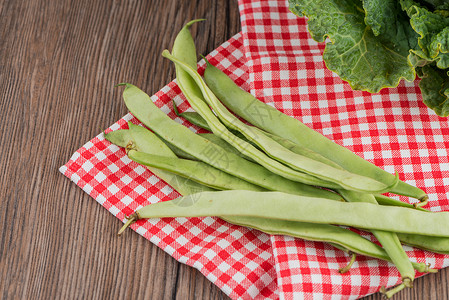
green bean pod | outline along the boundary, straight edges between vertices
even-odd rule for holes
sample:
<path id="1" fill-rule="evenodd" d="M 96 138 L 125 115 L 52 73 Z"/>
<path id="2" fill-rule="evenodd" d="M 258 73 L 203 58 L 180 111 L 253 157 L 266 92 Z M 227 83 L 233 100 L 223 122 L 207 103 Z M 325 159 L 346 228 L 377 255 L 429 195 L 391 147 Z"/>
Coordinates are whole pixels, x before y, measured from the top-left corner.
<path id="1" fill-rule="evenodd" d="M 328 242 L 340 249 L 347 249 L 353 252 L 385 260 L 389 260 L 389 256 L 384 253 L 383 249 L 352 232 L 342 228 L 331 225 L 321 225 L 316 224 L 310 225 L 295 224 L 295 222 L 286 227 L 284 225 L 289 223 L 284 223 L 274 220 L 268 220 L 256 218 L 244 218 L 243 220 L 236 217 L 228 217 L 226 220 L 234 224 L 243 225 L 242 221 L 249 227 L 255 228 L 268 233 L 275 233 L 282 234 L 283 229 L 285 233 L 289 232 L 293 236 L 312 240 Z M 104 135 L 106 139 L 119 146 L 124 147 L 131 145 L 135 149 L 146 152 L 166 155 L 172 157 L 173 155 L 155 135 L 142 127 L 129 123 L 129 130 L 117 130 Z M 176 190 L 183 195 L 191 194 L 206 191 L 214 191 L 214 189 L 183 177 L 155 168 L 149 168 L 154 174 L 171 185 Z M 422 273 L 426 270 L 425 265 L 417 264 L 413 266 Z M 229 187 L 234 189 L 241 184 L 232 181 Z M 270 222 L 274 223 L 270 227 Z M 236 177 L 235 181 L 239 181 Z"/>
<path id="2" fill-rule="evenodd" d="M 387 185 L 393 180 L 393 175 L 383 170 L 353 153 L 348 149 L 335 143 L 317 132 L 311 129 L 296 119 L 286 115 L 255 98 L 254 96 L 238 87 L 229 77 L 217 68 L 209 64 L 206 69 L 204 74 L 204 78 L 208 86 L 213 92 L 230 110 L 250 123 L 273 134 L 280 136 L 300 145 L 303 145 L 333 161 L 342 166 L 347 170 L 354 173 L 364 175 L 383 182 Z M 425 192 L 418 188 L 410 185 L 404 182 L 400 181 L 396 186 L 392 188 L 391 192 L 397 194 L 412 197 L 423 201 L 427 199 Z"/>
<path id="3" fill-rule="evenodd" d="M 375 244 L 352 231 L 344 228 L 332 225 L 306 223 L 254 217 L 244 217 L 228 216 L 221 218 L 233 224 L 250 227 L 272 235 L 285 235 L 300 238 L 311 241 L 317 241 L 329 243 L 336 247 L 340 246 L 344 250 L 363 255 L 391 262 L 391 259 L 383 248 Z M 426 264 L 421 263 L 411 262 L 414 269 L 422 273 L 431 272 L 433 273 L 437 271 L 429 268 Z"/>
<path id="4" fill-rule="evenodd" d="M 117 130 L 104 135 L 107 140 L 121 147 L 125 147 L 131 144 L 136 149 L 143 152 L 167 156 L 174 157 L 169 149 L 165 148 L 163 143 L 162 145 L 159 139 L 154 138 L 154 135 L 145 128 L 129 123 L 129 130 Z M 183 195 L 186 195 L 203 191 L 210 191 L 215 190 L 188 179 L 192 175 L 191 171 L 180 176 L 175 175 L 171 172 L 164 171 L 153 167 L 148 168 L 157 176 L 161 178 L 172 186 Z M 404 243 L 421 249 L 444 254 L 449 254 L 449 239 L 447 238 L 405 234 L 398 234 L 399 239 Z M 335 194 L 326 193 L 326 195 L 318 194 L 319 198 L 325 196 L 329 199 L 338 200 L 342 200 Z M 229 188 L 236 189 L 236 185 L 232 184 Z M 298 232 L 293 236 L 301 237 Z M 380 197 L 398 201 L 384 196 Z M 352 245 L 350 249 L 354 250 Z M 212 134 L 203 134 L 206 135 L 214 135 Z M 356 253 L 362 254 L 361 251 Z M 304 235 L 303 238 L 308 239 Z M 315 235 L 320 237 L 320 234 Z M 367 255 L 373 257 L 373 255 Z"/>
<path id="5" fill-rule="evenodd" d="M 187 120 L 193 124 L 211 132 L 212 132 L 212 129 L 210 127 L 201 115 L 196 112 L 192 112 L 192 115 L 195 114 L 195 117 L 191 119 L 193 120 L 191 121 L 187 119 L 185 120 Z M 205 127 L 202 127 L 198 124 L 201 124 Z"/>
<path id="6" fill-rule="evenodd" d="M 296 153 L 301 154 L 310 158 L 315 159 L 334 166 L 342 168 L 341 166 L 336 163 L 313 151 L 308 148 L 301 146 L 290 141 L 286 139 L 270 133 L 260 130 L 260 132 L 267 135 L 274 140 L 288 149 Z M 405 207 L 412 208 L 424 211 L 428 211 L 428 210 L 418 206 L 395 199 L 379 194 L 375 194 L 376 201 L 381 205 L 396 206 L 400 206 Z M 230 145 L 225 141 L 216 135 L 212 133 L 199 134 L 200 135 L 219 145 L 229 151 L 233 152 L 238 155 L 241 155 L 241 153 Z M 199 124 L 195 124 L 196 120 L 201 120 L 202 118 L 201 124 L 208 123 L 197 113 L 192 111 L 192 115 L 196 113 L 196 116 L 190 120 L 194 125 L 200 126 Z M 211 129 L 206 125 L 204 129 L 211 131 Z M 244 157 L 246 158 L 251 160 L 249 157 Z"/>
<path id="7" fill-rule="evenodd" d="M 173 55 L 171 55 L 167 49 L 162 52 L 162 56 L 166 57 L 175 62 L 179 59 L 188 67 L 184 68 L 179 64 L 175 63 L 177 83 L 186 98 L 195 111 L 203 117 L 213 132 L 229 143 L 245 155 L 255 159 L 268 170 L 274 173 L 293 181 L 297 181 L 305 184 L 325 187 L 330 188 L 337 188 L 341 187 L 340 185 L 294 170 L 269 157 L 264 153 L 246 141 L 230 132 L 218 119 L 212 112 L 206 103 L 200 86 L 197 84 L 192 76 L 199 76 L 196 70 L 196 54 L 194 42 L 189 30 L 189 28 L 192 22 L 190 22 L 180 30 L 176 38 L 173 47 Z"/>
<path id="8" fill-rule="evenodd" d="M 432 213 L 400 207 L 387 207 L 369 203 L 349 202 L 343 202 L 321 198 L 300 196 L 277 192 L 260 192 L 237 190 L 230 191 L 205 192 L 147 206 L 136 212 L 139 218 L 166 217 L 191 217 L 214 216 L 237 216 L 260 217 L 271 219 L 277 219 L 310 223 L 345 225 L 367 230 L 379 230 L 392 232 L 442 237 L 449 237 L 449 212 Z M 184 203 L 189 203 L 188 207 Z"/>
<path id="9" fill-rule="evenodd" d="M 336 168 L 343 168 L 333 161 L 311 150 L 310 149 L 294 143 L 287 139 L 278 136 L 273 134 L 268 133 L 259 129 L 260 134 L 265 134 L 280 144 L 287 148 L 293 152 L 297 153 L 322 162 L 330 165 Z M 376 201 L 381 205 L 400 206 L 405 207 L 412 208 L 424 211 L 429 211 L 413 204 L 403 202 L 380 194 L 375 194 Z"/>
<path id="10" fill-rule="evenodd" d="M 216 189 L 222 190 L 237 189 L 257 191 L 264 191 L 266 189 L 235 177 L 234 176 L 212 167 L 200 161 L 193 161 L 174 157 L 170 157 L 163 155 L 154 155 L 130 149 L 127 154 L 132 160 L 146 166 L 152 167 L 170 172 L 180 176 L 182 176 L 199 183 Z"/>
<path id="11" fill-rule="evenodd" d="M 182 117 L 191 123 L 199 127 L 209 131 L 212 132 L 212 130 L 205 120 L 201 115 L 196 112 L 187 112 L 181 113 L 177 112 L 177 108 L 175 104 L 174 103 L 175 114 L 176 114 L 180 117 Z M 225 148 L 229 151 L 230 148 L 232 148 L 234 153 L 238 154 L 240 156 L 244 157 L 248 159 L 249 157 L 244 155 L 225 141 L 216 135 L 212 133 L 207 133 L 203 134 L 199 134 L 203 136 L 209 134 L 213 136 L 217 136 L 217 138 L 221 140 L 219 143 L 225 143 L 227 147 L 223 147 Z M 252 145 L 257 148 L 258 146 L 253 143 L 245 138 L 241 133 L 228 128 L 228 130 L 239 138 L 244 140 Z M 218 139 L 214 139 L 215 142 Z"/>
<path id="12" fill-rule="evenodd" d="M 449 239 L 445 237 L 441 237 L 427 236 L 410 234 L 396 233 L 402 243 L 411 246 L 425 250 L 437 253 L 449 255 Z"/>
<path id="13" fill-rule="evenodd" d="M 163 56 L 176 63 L 178 84 L 191 105 L 206 121 L 213 131 L 245 154 L 256 157 L 260 164 L 273 172 L 292 180 L 297 180 L 304 183 L 318 185 L 325 187 L 332 188 L 339 186 L 343 188 L 356 191 L 378 193 L 387 192 L 398 183 L 398 177 L 386 184 L 364 176 L 351 173 L 341 169 L 334 168 L 326 164 L 292 152 L 280 145 L 263 134 L 259 134 L 249 126 L 240 121 L 231 114 L 225 108 L 208 88 L 197 71 L 182 61 L 171 55 L 168 51 L 164 51 Z M 244 136 L 264 150 L 263 153 L 241 139 L 231 134 L 227 129 L 215 116 L 203 100 L 203 99 L 214 108 L 214 110 L 224 123 L 232 128 L 241 132 Z M 193 88 L 194 84 L 192 80 L 198 85 L 203 97 L 199 96 L 197 89 Z M 305 177 L 304 174 L 309 174 L 315 178 L 323 180 L 322 182 Z M 178 72 L 180 68 L 189 75 Z M 301 171 L 300 176 L 292 170 Z M 285 167 L 283 164 L 288 165 L 291 169 Z"/>
<path id="14" fill-rule="evenodd" d="M 126 147 L 131 144 L 134 148 L 147 153 L 158 154 L 164 154 L 169 155 L 170 151 L 163 142 L 155 140 L 150 141 L 147 139 L 138 138 L 143 134 L 144 136 L 149 131 L 142 127 L 129 123 L 130 130 L 118 130 L 103 134 L 105 138 L 112 143 L 121 147 Z M 150 171 L 170 185 L 174 187 L 180 194 L 184 195 L 196 193 L 204 191 L 214 191 L 214 189 L 199 184 L 193 181 L 166 171 L 151 167 L 147 167 Z"/>
<path id="15" fill-rule="evenodd" d="M 252 159 L 244 155 L 225 141 L 219 137 L 212 133 L 199 133 L 198 135 L 229 152 L 230 152 L 243 158 L 252 162 L 256 162 Z M 197 160 L 197 158 L 180 149 L 173 145 L 163 140 L 164 142 L 178 157 L 187 159 L 192 160 Z"/>
<path id="16" fill-rule="evenodd" d="M 162 140 L 170 150 L 178 157 L 190 160 L 197 160 L 197 158 L 191 155 L 183 150 L 168 142 L 161 138 L 161 142 Z"/>
<path id="17" fill-rule="evenodd" d="M 301 146 L 286 139 L 259 129 L 256 127 L 251 127 L 251 131 L 257 131 L 257 134 L 265 135 L 275 141 L 282 146 L 289 150 L 293 152 L 307 157 L 330 165 L 334 167 L 342 169 L 342 167 L 334 162 L 315 152 L 305 147 Z M 182 116 L 187 120 L 193 124 L 209 131 L 213 130 L 208 126 L 206 121 L 196 112 L 188 112 L 191 113 L 187 116 Z M 221 140 L 227 143 L 216 135 L 208 133 L 210 134 L 206 134 Z M 178 116 L 181 116 L 182 114 L 177 113 Z M 228 127 L 229 130 L 233 130 L 231 129 Z"/>
<path id="18" fill-rule="evenodd" d="M 161 143 L 159 139 L 154 139 L 152 134 L 146 128 L 129 123 L 130 130 L 119 130 L 105 134 L 105 138 L 118 146 L 125 147 L 131 143 L 137 150 L 160 155 L 170 155 L 170 149 L 167 148 L 166 145 Z M 449 253 L 449 239 L 445 238 L 431 237 L 412 235 L 407 235 L 403 234 L 399 236 L 401 241 L 407 244 L 423 249 L 440 253 L 447 254 Z M 177 176 L 170 172 L 165 171 L 150 167 L 148 168 L 157 176 L 161 178 L 171 185 L 182 194 L 185 195 L 206 190 L 206 187 L 193 181 L 187 179 L 181 176 Z M 339 200 L 339 197 L 331 197 L 336 194 L 329 194 L 325 195 L 319 195 L 320 197 L 325 196 Z M 193 189 L 188 192 L 184 191 L 189 188 Z M 211 188 L 207 188 L 207 190 L 214 190 Z M 183 176 L 191 176 L 188 174 Z"/>
<path id="19" fill-rule="evenodd" d="M 173 109 L 175 113 L 177 116 L 185 119 L 194 125 L 209 131 L 211 131 L 207 123 L 198 113 L 194 112 L 187 112 L 179 113 L 178 109 L 174 100 L 172 100 L 173 102 Z"/>
<path id="20" fill-rule="evenodd" d="M 385 260 L 389 260 L 388 256 L 383 249 L 351 231 L 333 225 L 311 224 L 254 218 L 241 218 L 232 216 L 224 219 L 233 224 L 248 226 L 265 232 L 269 234 L 289 234 L 293 236 L 310 240 L 328 242 L 341 249 L 347 249 L 353 252 Z M 117 130 L 104 135 L 107 140 L 119 146 L 124 147 L 131 145 L 136 149 L 150 153 L 162 154 L 171 156 L 169 149 L 165 148 L 163 144 L 157 141 L 149 131 L 142 127 L 129 123 L 130 130 Z M 187 195 L 207 191 L 214 191 L 214 189 L 183 177 L 175 175 L 173 173 L 150 167 L 149 169 L 157 176 L 168 183 L 176 190 L 183 195 Z M 422 264 L 415 264 L 414 267 L 421 272 L 434 271 L 427 268 Z"/>
<path id="21" fill-rule="evenodd" d="M 200 136 L 221 147 L 227 151 L 239 156 L 252 162 L 256 162 L 255 160 L 250 157 L 246 156 L 239 151 L 235 148 L 233 147 L 227 142 L 218 136 L 212 133 L 201 133 Z"/>
<path id="22" fill-rule="evenodd" d="M 183 150 L 198 159 L 218 169 L 259 186 L 263 187 L 269 190 L 275 190 L 301 195 L 305 192 L 317 193 L 317 188 L 297 182 L 289 180 L 273 173 L 261 166 L 251 162 L 239 156 L 227 151 L 172 120 L 165 114 L 153 103 L 148 95 L 136 87 L 127 83 L 123 83 L 126 87 L 123 93 L 124 100 L 126 105 L 132 114 L 164 140 Z M 328 191 L 318 189 L 318 193 L 328 194 Z"/>
<path id="23" fill-rule="evenodd" d="M 397 235 L 393 232 L 380 231 L 376 230 L 370 230 L 373 234 L 381 244 L 397 268 L 401 275 L 404 286 L 411 287 L 414 279 L 415 275 L 414 269 L 406 253 L 403 248 Z M 346 201 L 351 202 L 359 202 L 370 203 L 374 205 L 378 205 L 374 195 L 368 194 L 363 194 L 355 192 L 349 191 L 339 190 L 338 192 L 343 196 Z"/>
<path id="24" fill-rule="evenodd" d="M 417 205 L 404 202 L 403 201 L 388 197 L 384 195 L 379 194 L 375 194 L 376 201 L 381 205 L 388 206 L 398 206 L 415 209 L 422 211 L 430 212 L 429 210 L 418 206 Z"/>
<path id="25" fill-rule="evenodd" d="M 175 157 L 161 142 L 156 136 L 143 127 L 129 123 L 129 130 L 120 130 L 105 134 L 106 139 L 119 146 L 125 147 L 131 143 L 138 151 L 171 157 Z M 181 176 L 177 176 L 170 172 L 165 171 L 152 167 L 148 167 L 154 174 L 167 182 L 171 185 L 176 185 L 175 189 L 184 195 L 190 194 L 196 192 L 211 190 L 216 190 L 187 179 L 197 175 L 190 169 L 184 171 Z M 421 236 L 423 235 L 398 234 L 399 238 L 403 243 L 422 249 L 444 254 L 449 254 L 449 238 Z M 336 194 L 330 193 L 322 194 L 321 190 L 317 196 L 335 200 L 337 201 L 342 199 Z M 235 178 L 235 182 L 228 182 L 227 189 L 236 189 L 240 186 L 239 179 Z M 208 136 L 212 141 L 218 138 L 212 134 L 202 134 L 202 136 Z M 401 202 L 381 195 L 376 195 L 383 199 L 390 199 L 397 202 Z M 220 186 L 219 190 L 223 190 L 222 183 L 213 183 Z M 258 187 L 251 189 L 251 187 L 247 187 L 248 190 L 258 190 Z M 186 187 L 193 189 L 186 192 Z M 203 167 L 215 169 L 207 165 Z M 210 171 L 204 170 L 208 175 Z M 306 196 L 311 194 L 304 193 Z M 299 237 L 298 232 L 295 236 Z M 363 254 L 360 251 L 356 253 Z"/>

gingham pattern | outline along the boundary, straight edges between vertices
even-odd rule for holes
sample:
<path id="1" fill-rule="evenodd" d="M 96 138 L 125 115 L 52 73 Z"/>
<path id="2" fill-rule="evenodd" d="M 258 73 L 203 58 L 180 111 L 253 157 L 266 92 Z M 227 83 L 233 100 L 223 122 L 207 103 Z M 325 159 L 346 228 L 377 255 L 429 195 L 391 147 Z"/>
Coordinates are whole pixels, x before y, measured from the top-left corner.
<path id="1" fill-rule="evenodd" d="M 447 137 L 449 133 L 447 118 L 440 118 L 424 106 L 417 82 L 411 83 L 402 82 L 397 88 L 385 89 L 378 94 L 354 91 L 335 74 L 326 68 L 321 55 L 325 45 L 314 42 L 308 33 L 306 18 L 299 18 L 288 11 L 287 0 L 279 1 L 239 0 L 246 61 L 249 71 L 251 93 L 285 113 L 294 116 L 310 127 L 391 173 L 398 170 L 400 178 L 425 190 L 429 195 L 431 203 L 427 206 L 434 211 L 449 210 L 448 194 L 449 172 L 448 150 L 449 144 Z M 378 291 L 381 285 L 391 286 L 400 282 L 399 274 L 392 264 L 359 256 L 351 271 L 342 276 L 336 271 L 350 260 L 343 252 L 318 242 L 311 242 L 274 235 L 272 241 L 278 279 L 278 287 L 281 299 L 353 299 Z M 433 267 L 441 268 L 449 265 L 449 257 L 406 247 L 407 254 L 415 261 L 430 263 Z"/>
<path id="2" fill-rule="evenodd" d="M 276 274 L 269 236 L 258 231 L 232 225 L 220 219 L 207 217 L 209 218 L 175 218 L 140 220 L 130 227 L 161 248 L 180 262 L 195 267 L 233 299 L 277 299 Z M 100 134 L 78 150 L 60 170 L 64 174 L 118 218 L 123 221 L 126 215 L 147 204 L 177 198 L 179 194 L 144 167 L 130 160 L 126 155 L 124 150 L 110 143 Z M 237 34 L 208 56 L 211 61 L 219 61 L 240 85 L 247 88 L 247 73 L 245 68 L 241 35 Z M 184 122 L 172 112 L 172 98 L 176 101 L 181 112 L 189 108 L 175 82 L 171 82 L 151 98 L 161 109 L 178 122 Z M 127 120 L 139 125 L 138 120 L 129 114 L 111 126 L 107 131 L 127 128 Z M 194 132 L 198 129 L 184 121 Z"/>

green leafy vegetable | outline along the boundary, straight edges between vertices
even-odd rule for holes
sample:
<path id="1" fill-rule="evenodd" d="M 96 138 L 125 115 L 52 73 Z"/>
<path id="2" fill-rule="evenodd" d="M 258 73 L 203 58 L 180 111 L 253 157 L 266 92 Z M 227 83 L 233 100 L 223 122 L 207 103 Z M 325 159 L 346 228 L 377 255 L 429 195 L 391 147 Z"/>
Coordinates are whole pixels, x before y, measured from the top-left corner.
<path id="1" fill-rule="evenodd" d="M 449 3 L 446 1 L 448 0 L 422 0 L 418 2 L 425 6 L 427 6 L 431 9 L 439 9 L 437 10 L 449 9 Z"/>
<path id="2" fill-rule="evenodd" d="M 401 79 L 413 80 L 415 76 L 414 68 L 409 65 L 407 59 L 409 47 L 408 38 L 403 30 L 388 34 L 375 36 L 372 30 L 365 23 L 365 14 L 362 4 L 359 0 L 345 1 L 333 0 L 315 1 L 317 0 L 297 1 L 296 8 L 309 18 L 308 24 L 311 35 L 316 41 L 323 42 L 327 37 L 331 42 L 327 43 L 323 56 L 327 67 L 338 74 L 343 79 L 349 82 L 352 88 L 376 93 L 384 87 L 392 87 L 397 85 Z"/>
<path id="3" fill-rule="evenodd" d="M 402 79 L 413 81 L 417 74 L 422 78 L 420 86 L 425 104 L 441 116 L 449 115 L 449 84 L 449 3 L 441 0 L 424 0 L 418 1 L 404 0 L 289 0 L 290 10 L 297 15 L 307 17 L 310 34 L 317 42 L 323 42 L 328 39 L 323 55 L 326 66 L 350 84 L 353 89 L 377 93 L 383 88 L 397 86 Z"/>
<path id="4" fill-rule="evenodd" d="M 423 96 L 423 100 L 426 105 L 434 110 L 438 115 L 443 116 L 449 116 L 449 75 L 447 70 L 442 70 L 438 68 L 433 65 L 427 65 L 417 70 L 419 75 L 422 79 L 419 85 Z"/>
<path id="5" fill-rule="evenodd" d="M 418 5 L 412 1 L 407 0 L 405 1 L 401 1 L 402 7 L 407 13 L 410 18 L 411 27 L 419 34 L 417 48 L 409 50 L 429 62 L 436 61 L 438 68 L 444 69 L 449 67 L 449 18 L 445 17 L 440 14 L 430 12 L 425 8 Z"/>
<path id="6" fill-rule="evenodd" d="M 390 32 L 394 32 L 394 28 L 397 26 L 398 4 L 396 0 L 363 0 L 363 7 L 365 11 L 365 21 L 366 25 L 370 26 L 373 32 L 376 36 Z"/>

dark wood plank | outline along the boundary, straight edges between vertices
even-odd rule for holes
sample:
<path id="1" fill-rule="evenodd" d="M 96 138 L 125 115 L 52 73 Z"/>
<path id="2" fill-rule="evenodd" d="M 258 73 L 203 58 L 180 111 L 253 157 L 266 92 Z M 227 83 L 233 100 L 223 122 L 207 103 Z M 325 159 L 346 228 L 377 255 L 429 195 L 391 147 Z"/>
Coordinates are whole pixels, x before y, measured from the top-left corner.
<path id="1" fill-rule="evenodd" d="M 240 25 L 237 1 L 215 0 L 180 1 L 58 0 L 0 0 L 0 109 L 3 113 L 0 140 L 3 151 L 0 157 L 0 226 L 0 299 L 65 299 L 69 298 L 102 299 L 227 299 L 225 295 L 196 270 L 179 263 L 146 240 L 131 231 L 119 238 L 114 234 L 121 223 L 82 191 L 58 172 L 58 168 L 67 161 L 71 154 L 87 141 L 121 117 L 127 112 L 120 95 L 113 87 L 116 83 L 126 81 L 134 83 L 152 94 L 174 78 L 173 66 L 160 56 L 161 51 L 171 45 L 177 32 L 186 21 L 196 18 L 207 18 L 205 24 L 192 28 L 200 53 L 207 54 L 240 30 Z M 444 270 L 416 281 L 415 288 L 401 293 L 396 299 L 448 299 L 448 271 Z M 380 299 L 380 294 L 365 298 Z"/>

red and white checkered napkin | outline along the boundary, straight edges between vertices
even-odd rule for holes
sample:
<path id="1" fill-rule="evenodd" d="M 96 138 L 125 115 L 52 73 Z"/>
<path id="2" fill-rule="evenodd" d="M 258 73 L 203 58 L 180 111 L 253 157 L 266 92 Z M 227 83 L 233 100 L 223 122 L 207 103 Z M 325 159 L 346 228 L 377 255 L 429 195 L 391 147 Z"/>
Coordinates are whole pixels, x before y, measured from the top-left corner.
<path id="1" fill-rule="evenodd" d="M 430 198 L 429 207 L 434 211 L 449 210 L 449 140 L 445 137 L 449 136 L 448 119 L 438 117 L 423 104 L 417 82 L 411 83 L 402 82 L 397 88 L 385 89 L 377 94 L 355 91 L 335 74 L 326 68 L 322 58 L 323 45 L 312 40 L 307 30 L 306 18 L 299 18 L 289 11 L 287 0 L 272 1 L 250 0 L 239 0 L 245 52 L 249 74 L 251 92 L 257 97 L 287 114 L 297 118 L 310 127 L 391 173 L 398 171 L 401 179 L 426 191 Z M 280 297 L 286 299 L 353 299 L 378 291 L 381 285 L 391 286 L 400 282 L 399 274 L 392 264 L 359 256 L 352 269 L 346 274 L 340 275 L 337 270 L 348 262 L 349 258 L 342 252 L 322 243 L 305 241 L 281 236 L 272 236 L 272 245 L 276 264 L 277 280 Z M 429 263 L 436 268 L 441 268 L 449 265 L 449 257 L 406 247 L 407 252 L 412 260 Z"/>
<path id="2" fill-rule="evenodd" d="M 277 299 L 276 273 L 269 235 L 243 227 L 231 225 L 221 219 L 209 217 L 205 218 L 172 218 L 141 220 L 131 226 L 135 230 L 182 263 L 195 267 L 233 299 Z M 113 214 L 121 220 L 137 209 L 147 204 L 177 198 L 179 194 L 144 167 L 130 160 L 122 149 L 105 140 L 102 133 L 75 152 L 68 162 L 60 168 L 61 172 L 68 177 Z M 244 58 L 241 34 L 237 34 L 208 56 L 214 62 L 219 61 L 236 82 L 244 88 L 248 88 L 248 78 Z M 171 101 L 173 98 L 178 104 L 181 111 L 187 110 L 188 106 L 175 82 L 171 82 L 151 98 L 161 109 L 178 122 L 184 122 L 173 113 Z M 129 114 L 111 126 L 107 131 L 127 128 L 127 120 L 139 125 L 138 120 Z M 112 230 L 103 234 L 115 234 Z M 185 122 L 185 126 L 193 126 Z M 194 132 L 198 129 L 191 127 Z"/>

